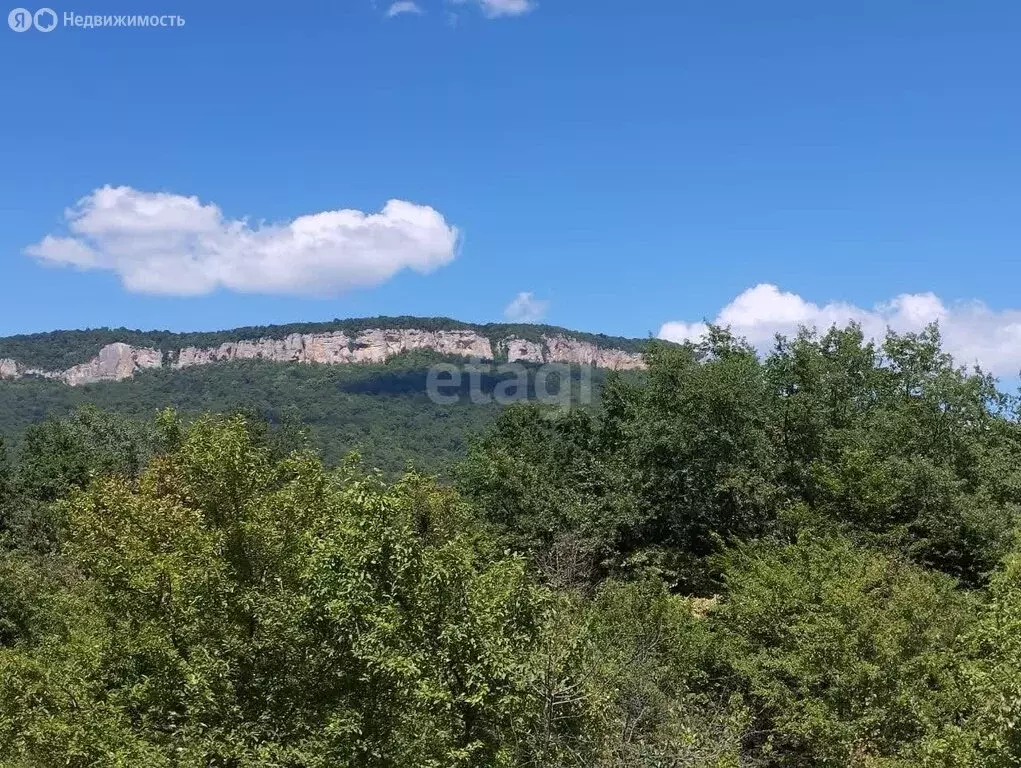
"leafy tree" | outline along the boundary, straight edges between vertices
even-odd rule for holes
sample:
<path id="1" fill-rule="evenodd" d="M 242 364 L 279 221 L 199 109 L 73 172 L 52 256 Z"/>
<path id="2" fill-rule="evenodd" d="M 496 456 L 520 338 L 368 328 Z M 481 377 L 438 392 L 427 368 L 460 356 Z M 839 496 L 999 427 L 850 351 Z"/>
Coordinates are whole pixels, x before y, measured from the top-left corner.
<path id="1" fill-rule="evenodd" d="M 790 495 L 813 508 L 819 516 L 841 523 L 865 542 L 901 548 L 915 560 L 978 584 L 1010 547 L 1020 499 L 1017 466 L 1006 457 L 1018 457 L 1018 426 L 1003 416 L 1010 404 L 987 375 L 956 368 L 942 349 L 938 329 L 934 326 L 919 334 L 889 334 L 881 348 L 865 341 L 859 327 L 832 330 L 820 338 L 806 331 L 792 341 L 781 339 L 766 365 L 775 401 L 776 423 Z"/>
<path id="2" fill-rule="evenodd" d="M 490 433 L 475 443 L 458 469 L 459 486 L 472 497 L 512 548 L 528 551 L 550 552 L 569 541 L 583 550 L 584 555 L 600 562 L 613 558 L 619 545 L 618 536 L 635 514 L 631 498 L 621 492 L 620 481 L 600 451 L 598 424 L 590 414 L 579 410 L 558 410 L 544 407 L 516 406 L 503 413 Z"/>
<path id="3" fill-rule="evenodd" d="M 77 572 L 53 596 L 59 627 L 28 647 L 0 648 L 0 750 L 17 762 L 35 765 L 155 765 L 404 766 L 507 765 L 511 757 L 510 727 L 529 700 L 520 682 L 521 663 L 536 632 L 544 596 L 529 583 L 522 561 L 494 557 L 466 524 L 465 511 L 454 496 L 413 475 L 392 487 L 349 466 L 329 474 L 312 454 L 295 453 L 277 462 L 240 418 L 203 419 L 187 430 L 177 450 L 154 460 L 137 483 L 115 476 L 97 479 L 64 504 L 69 532 L 61 551 Z"/>
<path id="4" fill-rule="evenodd" d="M 19 459 L 17 480 L 19 492 L 36 500 L 50 502 L 63 497 L 73 488 L 84 488 L 93 477 L 115 474 L 131 477 L 139 474 L 151 453 L 150 436 L 141 424 L 85 405 L 65 419 L 51 419 L 27 430 Z"/>
<path id="5" fill-rule="evenodd" d="M 526 680 L 536 705 L 518 724 L 518 765 L 569 768 L 637 768 L 645 766 L 682 766 L 686 768 L 735 768 L 745 763 L 741 752 L 749 715 L 738 699 L 731 700 L 708 683 L 713 638 L 707 623 L 685 599 L 669 595 L 661 582 L 651 579 L 631 583 L 608 580 L 592 594 L 575 590 L 561 590 L 549 601 L 542 630 L 526 665 Z"/>
<path id="6" fill-rule="evenodd" d="M 991 581 L 989 601 L 983 607 L 980 619 L 969 639 L 972 654 L 966 669 L 973 714 L 959 733 L 936 744 L 935 754 L 956 759 L 959 764 L 979 764 L 993 768 L 1005 768 L 1021 765 L 1021 558 L 1012 554 Z"/>
<path id="7" fill-rule="evenodd" d="M 92 407 L 82 407 L 65 419 L 51 419 L 29 428 L 20 447 L 18 459 L 9 476 L 6 505 L 0 495 L 0 512 L 4 509 L 3 526 L 12 533 L 15 542 L 30 549 L 47 550 L 55 546 L 62 524 L 62 517 L 54 503 L 74 489 L 85 487 L 93 478 L 111 474 L 132 477 L 140 473 L 153 449 L 151 434 L 144 425 Z"/>
<path id="8" fill-rule="evenodd" d="M 639 385 L 620 378 L 610 384 L 605 396 L 604 445 L 631 479 L 644 518 L 634 531 L 634 548 L 668 549 L 686 556 L 700 557 L 715 552 L 729 539 L 756 536 L 772 529 L 778 501 L 775 450 L 771 442 L 763 370 L 754 350 L 722 330 L 712 328 L 706 342 L 697 347 L 654 346 L 647 355 L 649 366 L 647 380 Z"/>
<path id="9" fill-rule="evenodd" d="M 2 436 L 0 436 L 0 532 L 6 531 L 10 523 L 11 507 L 13 500 L 13 493 L 11 473 L 11 467 L 6 444 Z"/>
<path id="10" fill-rule="evenodd" d="M 599 741 L 595 766 L 620 766 L 673 765 L 706 768 L 727 768 L 743 764 L 742 747 L 749 726 L 748 713 L 738 698 L 729 701 L 726 692 L 715 688 L 710 673 L 714 641 L 710 627 L 687 600 L 669 594 L 661 581 L 648 579 L 634 583 L 608 582 L 600 588 L 593 601 L 588 620 L 591 655 L 591 706 L 594 731 Z"/>
<path id="11" fill-rule="evenodd" d="M 0 648 L 33 643 L 49 625 L 47 614 L 49 593 L 55 585 L 60 564 L 52 561 L 42 560 L 27 553 L 2 549 L 0 553 Z"/>
<path id="12" fill-rule="evenodd" d="M 959 672 L 974 606 L 949 579 L 889 557 L 856 547 L 843 539 L 806 539 L 790 545 L 757 544 L 744 547 L 730 554 L 725 571 L 727 594 L 712 618 L 719 637 L 726 668 L 757 714 L 756 730 L 762 734 L 755 750 L 773 766 L 903 766 L 920 764 L 919 746 L 964 715 L 965 688 Z"/>
<path id="13" fill-rule="evenodd" d="M 881 346 L 865 340 L 859 327 L 818 334 L 805 330 L 792 340 L 781 338 L 765 360 L 723 329 L 713 328 L 700 346 L 651 345 L 646 375 L 610 378 L 604 392 L 600 413 L 551 416 L 528 410 L 503 414 L 487 437 L 476 444 L 462 470 L 462 488 L 516 545 L 543 552 L 562 539 L 589 542 L 607 573 L 658 573 L 680 590 L 708 593 L 715 589 L 711 556 L 735 541 L 750 541 L 779 531 L 795 532 L 811 520 L 819 531 L 840 531 L 867 546 L 896 549 L 918 563 L 944 571 L 971 586 L 980 585 L 1012 545 L 1021 508 L 1021 428 L 1011 416 L 1015 401 L 999 393 L 988 375 L 954 367 L 934 326 L 921 334 L 889 335 Z"/>
<path id="14" fill-rule="evenodd" d="M 512 532 L 518 545 L 535 548 L 569 535 L 590 543 L 610 571 L 660 573 L 686 589 L 706 589 L 701 558 L 718 551 L 731 539 L 758 535 L 772 529 L 778 503 L 774 451 L 770 442 L 765 380 L 754 352 L 721 330 L 704 347 L 653 346 L 648 353 L 649 371 L 640 382 L 628 377 L 611 377 L 604 393 L 602 414 L 597 419 L 582 413 L 548 415 L 534 408 L 505 412 L 487 438 L 477 444 L 461 471 L 462 487 L 501 528 Z"/>

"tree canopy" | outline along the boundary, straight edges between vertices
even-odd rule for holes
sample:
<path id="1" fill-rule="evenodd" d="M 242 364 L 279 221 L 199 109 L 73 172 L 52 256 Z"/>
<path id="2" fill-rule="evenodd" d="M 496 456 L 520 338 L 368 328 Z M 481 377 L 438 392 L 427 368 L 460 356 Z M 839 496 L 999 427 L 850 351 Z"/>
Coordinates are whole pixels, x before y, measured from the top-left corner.
<path id="1" fill-rule="evenodd" d="M 356 455 L 324 462 L 303 421 L 267 423 L 259 409 L 197 416 L 167 409 L 147 421 L 87 406 L 31 427 L 10 451 L 0 442 L 0 766 L 88 766 L 549 768 L 893 768 L 1021 765 L 1021 557 L 1017 539 L 1021 481 L 1017 403 L 981 371 L 958 368 L 942 350 L 937 328 L 872 343 L 855 327 L 779 340 L 767 356 L 715 327 L 701 345 L 652 345 L 644 374 L 609 377 L 598 408 L 517 405 L 499 412 L 447 475 L 378 471 Z"/>

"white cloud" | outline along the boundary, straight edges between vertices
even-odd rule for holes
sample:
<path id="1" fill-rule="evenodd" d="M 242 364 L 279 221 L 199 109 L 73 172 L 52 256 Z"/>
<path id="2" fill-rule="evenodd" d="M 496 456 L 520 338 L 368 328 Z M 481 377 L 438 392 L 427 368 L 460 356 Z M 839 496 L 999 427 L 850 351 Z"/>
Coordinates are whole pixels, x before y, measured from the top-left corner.
<path id="1" fill-rule="evenodd" d="M 197 197 L 145 192 L 128 187 L 105 187 L 94 191 L 65 212 L 71 236 L 47 236 L 24 252 L 47 264 L 113 271 L 128 290 L 154 294 L 201 295 L 220 289 L 251 293 L 328 296 L 353 288 L 381 284 L 406 267 L 424 275 L 453 261 L 460 233 L 434 208 L 391 199 L 378 214 L 353 210 L 334 210 L 304 215 L 285 223 L 252 225 L 246 220 L 226 219 L 217 205 L 201 203 Z"/>
<path id="2" fill-rule="evenodd" d="M 404 14 L 416 14 L 420 15 L 424 13 L 423 9 L 413 0 L 401 0 L 393 3 L 386 12 L 386 18 L 392 18 Z"/>
<path id="3" fill-rule="evenodd" d="M 536 299 L 531 292 L 520 292 L 504 310 L 505 318 L 513 322 L 533 323 L 543 320 L 549 307 L 549 301 Z"/>
<path id="4" fill-rule="evenodd" d="M 783 292 L 772 284 L 760 284 L 743 292 L 721 310 L 712 323 L 727 326 L 763 351 L 772 345 L 774 334 L 794 335 L 799 326 L 814 327 L 823 332 L 834 325 L 843 327 L 852 321 L 859 323 L 866 337 L 882 340 L 888 328 L 901 332 L 920 330 L 933 321 L 939 323 L 945 346 L 959 364 L 969 365 L 978 362 L 986 371 L 1003 376 L 1016 376 L 1021 368 L 1021 309 L 994 310 L 979 301 L 961 302 L 948 305 L 933 293 L 903 294 L 869 309 L 841 302 L 816 305 L 793 293 Z M 659 332 L 660 338 L 676 341 L 695 340 L 706 332 L 706 323 L 666 322 Z"/>
<path id="5" fill-rule="evenodd" d="M 516 16 L 525 14 L 535 9 L 538 3 L 534 0 L 452 0 L 452 2 L 459 4 L 475 2 L 481 7 L 485 15 L 491 18 L 506 16 Z"/>

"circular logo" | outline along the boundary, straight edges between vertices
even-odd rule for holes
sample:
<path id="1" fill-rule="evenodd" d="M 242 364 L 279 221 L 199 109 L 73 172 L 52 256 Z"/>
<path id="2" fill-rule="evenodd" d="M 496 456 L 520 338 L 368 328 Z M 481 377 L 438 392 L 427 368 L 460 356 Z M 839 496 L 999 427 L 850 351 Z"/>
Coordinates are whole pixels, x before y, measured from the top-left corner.
<path id="1" fill-rule="evenodd" d="M 33 24 L 33 14 L 28 10 L 24 8 L 15 8 L 9 12 L 8 19 L 9 28 L 17 32 L 24 32 L 31 28 Z"/>
<path id="2" fill-rule="evenodd" d="M 47 8 L 40 8 L 34 15 L 34 24 L 37 29 L 42 32 L 49 32 L 56 28 L 57 24 L 57 18 L 56 13 L 53 9 Z"/>

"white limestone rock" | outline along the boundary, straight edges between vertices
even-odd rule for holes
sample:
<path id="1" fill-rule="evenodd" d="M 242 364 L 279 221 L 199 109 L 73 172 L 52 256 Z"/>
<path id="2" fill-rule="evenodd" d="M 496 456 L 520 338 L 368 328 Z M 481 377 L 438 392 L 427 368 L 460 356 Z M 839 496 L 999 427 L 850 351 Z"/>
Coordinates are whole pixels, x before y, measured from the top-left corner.
<path id="1" fill-rule="evenodd" d="M 103 347 L 95 358 L 85 363 L 77 365 L 55 375 L 49 372 L 42 374 L 61 379 L 72 386 L 103 381 L 119 381 L 132 377 L 138 370 L 162 367 L 162 355 L 159 350 L 146 348 L 135 348 L 125 343 L 117 342 Z"/>
<path id="2" fill-rule="evenodd" d="M 179 350 L 173 358 L 172 366 L 177 369 L 234 360 L 263 360 L 285 363 L 316 363 L 323 364 L 380 363 L 402 353 L 418 350 L 432 350 L 442 354 L 478 360 L 494 360 L 494 346 L 488 338 L 471 330 L 429 331 L 417 329 L 369 329 L 352 338 L 342 332 L 315 334 L 293 334 L 281 339 L 266 338 L 225 343 L 213 348 L 188 347 Z M 130 377 L 140 370 L 163 367 L 161 350 L 134 347 L 120 342 L 104 346 L 94 359 L 63 371 L 47 371 L 25 368 L 13 359 L 0 359 L 0 378 L 17 378 L 28 375 L 59 379 L 73 386 L 104 381 L 119 381 Z M 511 362 L 522 361 L 536 363 L 554 362 L 590 365 L 613 369 L 632 369 L 645 367 L 641 355 L 619 350 L 606 349 L 562 335 L 543 337 L 542 343 L 511 337 L 498 342 L 497 349 Z"/>

